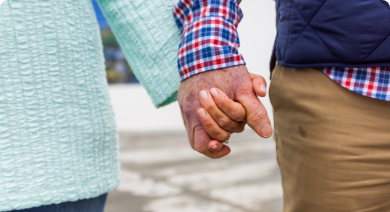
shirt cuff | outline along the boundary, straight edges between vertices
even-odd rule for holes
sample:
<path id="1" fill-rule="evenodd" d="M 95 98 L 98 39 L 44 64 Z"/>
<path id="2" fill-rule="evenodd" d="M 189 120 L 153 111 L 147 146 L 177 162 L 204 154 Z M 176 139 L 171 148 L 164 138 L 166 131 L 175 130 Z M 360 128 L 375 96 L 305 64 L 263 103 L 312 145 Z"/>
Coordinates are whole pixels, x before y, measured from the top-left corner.
<path id="1" fill-rule="evenodd" d="M 242 55 L 238 53 L 238 48 L 240 44 L 236 26 L 232 23 L 221 17 L 203 17 L 195 20 L 185 28 L 179 46 L 178 64 L 181 81 L 193 75 L 206 71 L 246 64 Z"/>

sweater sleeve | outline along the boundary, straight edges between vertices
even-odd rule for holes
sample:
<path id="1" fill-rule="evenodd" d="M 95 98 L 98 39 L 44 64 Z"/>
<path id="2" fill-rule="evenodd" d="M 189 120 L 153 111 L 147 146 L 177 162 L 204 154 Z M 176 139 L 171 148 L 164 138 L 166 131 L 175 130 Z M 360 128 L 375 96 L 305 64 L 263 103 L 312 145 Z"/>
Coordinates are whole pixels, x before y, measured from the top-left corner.
<path id="1" fill-rule="evenodd" d="M 147 91 L 156 107 L 161 107 L 170 103 L 176 101 L 178 88 L 180 82 L 180 78 L 177 72 L 177 47 L 179 43 L 181 35 L 172 16 L 172 8 L 174 8 L 174 1 L 170 0 L 97 0 L 112 29 L 133 71 L 137 78 Z"/>
<path id="2" fill-rule="evenodd" d="M 178 65 L 181 81 L 193 75 L 201 72 L 245 64 L 245 62 L 241 54 L 238 53 L 238 48 L 240 44 L 237 29 L 239 23 L 243 16 L 242 12 L 239 6 L 240 0 L 180 0 L 174 10 L 174 15 L 176 23 L 182 34 L 179 46 L 178 61 Z"/>

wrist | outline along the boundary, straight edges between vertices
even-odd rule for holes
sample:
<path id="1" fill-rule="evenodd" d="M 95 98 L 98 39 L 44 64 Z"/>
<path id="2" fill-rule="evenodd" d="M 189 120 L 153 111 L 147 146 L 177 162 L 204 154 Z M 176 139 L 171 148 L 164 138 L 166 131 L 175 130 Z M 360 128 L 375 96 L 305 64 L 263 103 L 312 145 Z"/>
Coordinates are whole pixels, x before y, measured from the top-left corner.
<path id="1" fill-rule="evenodd" d="M 251 82 L 248 72 L 245 65 L 239 65 L 226 68 L 218 69 L 210 71 L 202 72 L 185 79 L 180 83 L 178 100 L 182 99 L 186 96 L 197 96 L 201 90 L 209 90 L 212 88 L 217 88 L 225 92 L 230 98 L 234 100 L 236 87 L 240 84 L 246 81 Z"/>
<path id="2" fill-rule="evenodd" d="M 204 17 L 197 19 L 185 27 L 181 41 L 180 40 L 178 59 L 178 66 L 181 80 L 183 80 L 199 73 L 224 68 L 240 65 L 246 65 L 245 61 L 242 55 L 237 51 L 240 44 L 238 34 L 235 26 L 230 22 L 220 17 Z M 224 35 L 219 35 L 222 31 Z"/>

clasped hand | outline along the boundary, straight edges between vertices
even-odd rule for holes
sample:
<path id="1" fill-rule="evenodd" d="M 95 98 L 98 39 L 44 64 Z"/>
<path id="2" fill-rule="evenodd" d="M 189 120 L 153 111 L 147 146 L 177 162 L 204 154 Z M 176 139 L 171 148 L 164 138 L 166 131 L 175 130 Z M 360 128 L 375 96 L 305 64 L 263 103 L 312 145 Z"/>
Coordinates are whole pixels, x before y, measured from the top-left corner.
<path id="1" fill-rule="evenodd" d="M 244 65 L 204 72 L 190 77 L 182 82 L 179 89 L 178 99 L 182 114 L 184 123 L 186 127 L 191 147 L 195 150 L 211 158 L 220 158 L 228 155 L 231 151 L 229 147 L 223 144 L 230 136 L 231 132 L 242 132 L 247 123 L 259 136 L 266 138 L 272 136 L 272 130 L 266 109 L 264 107 L 256 95 L 262 97 L 266 97 L 266 82 L 263 77 L 249 73 Z"/>

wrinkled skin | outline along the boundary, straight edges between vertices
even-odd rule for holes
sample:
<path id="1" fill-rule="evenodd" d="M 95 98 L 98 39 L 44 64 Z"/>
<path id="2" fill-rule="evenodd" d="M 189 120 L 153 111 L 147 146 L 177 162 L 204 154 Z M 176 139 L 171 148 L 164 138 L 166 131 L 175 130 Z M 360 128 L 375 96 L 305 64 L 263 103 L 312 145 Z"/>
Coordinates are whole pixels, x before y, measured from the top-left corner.
<path id="1" fill-rule="evenodd" d="M 181 110 L 184 123 L 186 127 L 191 147 L 196 151 L 211 158 L 220 158 L 228 155 L 231 151 L 229 147 L 224 145 L 219 151 L 211 151 L 209 147 L 209 143 L 215 140 L 210 137 L 201 123 L 197 115 L 197 110 L 202 107 L 199 97 L 199 92 L 202 90 L 210 91 L 211 88 L 217 88 L 225 93 L 229 98 L 242 104 L 246 111 L 246 121 L 250 127 L 256 131 L 261 137 L 267 137 L 271 136 L 272 132 L 269 119 L 266 110 L 257 97 L 252 86 L 252 82 L 245 65 L 204 72 L 192 76 L 181 82 L 180 88 L 179 89 L 178 100 Z M 243 114 L 235 114 L 235 111 L 231 111 L 229 115 L 230 119 L 239 120 Z M 219 139 L 220 143 L 228 138 L 226 134 L 224 138 L 223 136 Z M 267 123 L 268 127 L 264 127 Z"/>

